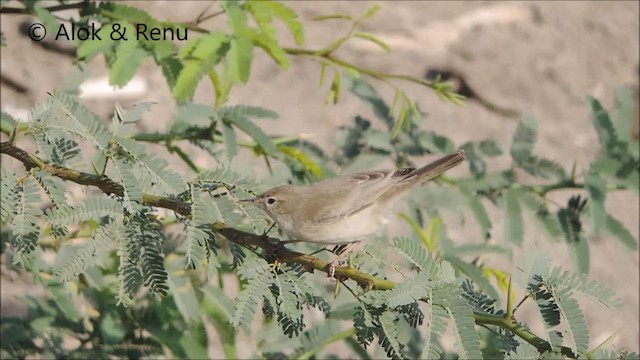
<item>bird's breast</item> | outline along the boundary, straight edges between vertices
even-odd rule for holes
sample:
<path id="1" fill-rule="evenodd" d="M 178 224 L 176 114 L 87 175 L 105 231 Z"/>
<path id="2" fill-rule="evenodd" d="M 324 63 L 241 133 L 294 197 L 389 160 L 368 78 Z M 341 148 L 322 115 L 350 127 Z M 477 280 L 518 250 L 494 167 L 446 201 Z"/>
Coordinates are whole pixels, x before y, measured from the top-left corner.
<path id="1" fill-rule="evenodd" d="M 329 222 L 297 221 L 283 222 L 278 224 L 281 228 L 295 239 L 311 242 L 332 245 L 337 245 L 364 240 L 378 232 L 382 225 L 386 224 L 387 220 L 383 215 L 378 206 L 372 206 L 368 208 L 349 216 L 335 219 Z"/>

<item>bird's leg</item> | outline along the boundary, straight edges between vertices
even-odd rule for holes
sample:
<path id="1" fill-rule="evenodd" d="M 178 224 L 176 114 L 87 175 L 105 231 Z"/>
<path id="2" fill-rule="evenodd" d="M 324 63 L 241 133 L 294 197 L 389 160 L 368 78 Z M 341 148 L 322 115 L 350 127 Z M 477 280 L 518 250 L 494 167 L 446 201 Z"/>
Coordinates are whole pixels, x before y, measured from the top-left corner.
<path id="1" fill-rule="evenodd" d="M 268 233 L 275 227 L 276 223 L 277 222 L 273 222 L 271 226 L 265 231 L 263 232 L 263 236 L 267 236 Z"/>
<path id="2" fill-rule="evenodd" d="M 343 245 L 342 244 L 342 249 L 339 249 L 339 253 L 336 253 L 337 256 L 327 265 L 328 267 L 328 277 L 332 279 L 335 279 L 335 268 L 337 263 L 347 254 L 352 250 L 354 245 L 359 243 L 361 241 L 357 241 L 355 242 L 350 243 Z M 333 249 L 338 251 L 337 247 Z"/>

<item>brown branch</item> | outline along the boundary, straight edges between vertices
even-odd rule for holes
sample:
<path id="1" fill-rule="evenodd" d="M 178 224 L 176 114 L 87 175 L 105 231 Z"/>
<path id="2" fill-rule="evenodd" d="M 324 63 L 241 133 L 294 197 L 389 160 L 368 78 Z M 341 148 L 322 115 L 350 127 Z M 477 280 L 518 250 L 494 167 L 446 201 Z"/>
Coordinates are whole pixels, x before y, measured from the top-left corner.
<path id="1" fill-rule="evenodd" d="M 34 155 L 29 153 L 24 150 L 13 145 L 9 142 L 2 142 L 0 145 L 0 153 L 10 156 L 20 161 L 28 169 L 37 168 L 45 170 L 53 176 L 76 183 L 81 185 L 94 186 L 98 188 L 107 195 L 112 194 L 123 196 L 124 190 L 122 186 L 105 175 L 97 175 L 86 173 L 63 167 L 60 167 L 46 162 Z M 190 212 L 189 206 L 184 203 L 174 199 L 150 194 L 142 194 L 142 200 L 146 205 L 170 209 L 183 215 L 188 215 Z"/>

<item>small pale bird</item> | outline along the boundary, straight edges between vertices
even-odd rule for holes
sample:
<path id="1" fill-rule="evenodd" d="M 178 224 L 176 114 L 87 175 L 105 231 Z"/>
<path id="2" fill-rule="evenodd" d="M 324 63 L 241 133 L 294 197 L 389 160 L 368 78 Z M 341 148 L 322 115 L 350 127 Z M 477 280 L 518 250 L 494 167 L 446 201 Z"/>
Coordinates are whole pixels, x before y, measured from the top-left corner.
<path id="1" fill-rule="evenodd" d="M 293 238 L 291 242 L 298 241 L 317 243 L 327 245 L 337 245 L 348 244 L 348 248 L 355 243 L 365 240 L 378 232 L 382 225 L 387 222 L 385 216 L 391 206 L 391 203 L 416 185 L 423 183 L 462 163 L 465 159 L 464 150 L 458 150 L 420 168 L 406 168 L 394 170 L 381 170 L 356 173 L 320 181 L 307 186 L 285 185 L 272 188 L 252 199 L 238 201 L 239 203 L 257 206 L 268 214 L 278 226 Z M 341 255 L 329 264 L 329 275 L 333 275 L 334 263 L 347 252 L 346 248 Z"/>

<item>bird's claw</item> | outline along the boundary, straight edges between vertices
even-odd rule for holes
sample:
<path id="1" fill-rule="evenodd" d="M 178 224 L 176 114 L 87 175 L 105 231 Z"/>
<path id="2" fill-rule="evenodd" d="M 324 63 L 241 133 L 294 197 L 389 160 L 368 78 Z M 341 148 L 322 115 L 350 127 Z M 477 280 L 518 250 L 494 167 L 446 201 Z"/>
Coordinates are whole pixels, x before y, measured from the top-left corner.
<path id="1" fill-rule="evenodd" d="M 327 273 L 331 281 L 335 281 L 338 279 L 335 277 L 336 263 L 335 265 L 336 262 L 338 266 L 344 266 L 351 267 L 348 262 L 342 259 L 341 259 L 337 261 L 334 260 L 327 265 L 328 266 Z"/>
<path id="2" fill-rule="evenodd" d="M 328 269 L 327 274 L 331 281 L 335 281 L 336 280 L 335 275 L 335 266 L 333 263 L 329 263 L 328 265 Z"/>

